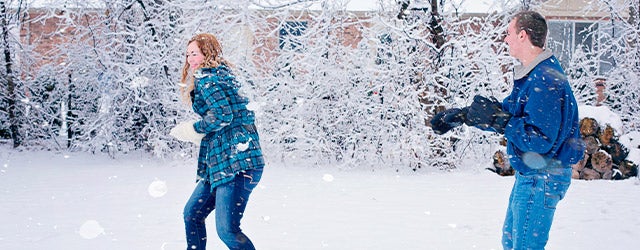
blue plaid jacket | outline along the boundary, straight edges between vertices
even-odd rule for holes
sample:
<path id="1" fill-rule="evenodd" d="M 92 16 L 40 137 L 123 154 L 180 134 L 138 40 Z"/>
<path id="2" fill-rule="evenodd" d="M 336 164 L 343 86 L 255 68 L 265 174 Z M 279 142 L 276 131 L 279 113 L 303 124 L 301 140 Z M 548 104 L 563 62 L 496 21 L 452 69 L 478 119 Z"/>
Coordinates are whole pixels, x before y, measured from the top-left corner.
<path id="1" fill-rule="evenodd" d="M 264 167 L 264 161 L 259 141 L 259 137 L 254 123 L 255 119 L 253 111 L 247 110 L 248 99 L 242 96 L 238 92 L 240 85 L 227 66 L 223 65 L 215 68 L 207 68 L 199 69 L 195 74 L 195 87 L 192 96 L 192 109 L 202 118 L 194 123 L 194 128 L 197 132 L 206 134 L 202 140 L 200 146 L 197 171 L 198 179 L 211 183 L 212 189 L 219 185 L 229 182 L 241 171 L 253 169 L 259 169 Z"/>

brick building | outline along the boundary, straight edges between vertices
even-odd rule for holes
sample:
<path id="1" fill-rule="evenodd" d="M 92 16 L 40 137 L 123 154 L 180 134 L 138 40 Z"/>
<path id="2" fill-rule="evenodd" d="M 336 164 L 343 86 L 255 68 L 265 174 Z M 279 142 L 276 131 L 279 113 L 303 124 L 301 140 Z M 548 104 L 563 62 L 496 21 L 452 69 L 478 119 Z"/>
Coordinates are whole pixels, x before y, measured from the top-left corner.
<path id="1" fill-rule="evenodd" d="M 601 11 L 594 4 L 591 11 L 584 11 L 591 1 L 585 0 L 545 0 L 540 11 L 549 21 L 549 39 L 548 46 L 555 51 L 560 61 L 566 65 L 577 48 L 583 48 L 587 51 L 598 45 L 598 37 L 589 36 L 585 31 L 600 30 L 609 30 L 610 23 L 599 21 L 608 14 Z M 30 64 L 33 70 L 43 63 L 61 59 L 57 45 L 65 43 L 72 43 L 86 39 L 77 35 L 73 26 L 66 25 L 71 18 L 77 26 L 95 22 L 105 14 L 98 10 L 84 11 L 81 17 L 58 10 L 36 9 L 29 9 L 25 19 L 29 19 L 20 28 L 20 37 L 22 44 L 33 48 L 35 62 Z M 242 27 L 229 39 L 235 42 L 225 44 L 225 50 L 231 52 L 226 54 L 236 57 L 260 57 L 267 61 L 280 51 L 284 49 L 293 49 L 304 45 L 289 42 L 291 37 L 306 35 L 304 31 L 311 25 L 314 20 L 309 11 L 291 11 L 292 20 L 280 26 L 280 20 L 273 18 L 267 18 L 265 29 L 253 32 L 247 25 Z M 368 17 L 367 12 L 359 11 L 350 12 L 349 18 L 337 21 L 353 24 L 344 26 L 330 32 L 334 33 L 339 39 L 336 44 L 352 48 L 356 47 L 363 38 L 361 26 L 365 26 L 369 28 L 384 25 Z M 603 58 L 603 60 L 598 67 L 596 75 L 601 75 L 613 67 L 611 59 Z M 263 11 L 262 15 L 267 16 L 267 11 Z M 273 36 L 275 29 L 277 36 Z"/>

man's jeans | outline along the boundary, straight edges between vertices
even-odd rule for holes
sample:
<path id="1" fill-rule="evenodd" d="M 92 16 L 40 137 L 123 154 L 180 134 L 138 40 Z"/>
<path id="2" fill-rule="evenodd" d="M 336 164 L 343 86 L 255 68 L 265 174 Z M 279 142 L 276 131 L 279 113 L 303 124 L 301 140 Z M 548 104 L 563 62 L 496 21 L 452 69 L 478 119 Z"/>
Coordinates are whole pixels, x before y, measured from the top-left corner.
<path id="1" fill-rule="evenodd" d="M 565 195 L 571 181 L 571 168 L 552 168 L 540 170 L 536 174 L 524 175 L 520 173 L 516 173 L 515 182 L 510 197 L 506 216 L 503 229 L 502 245 L 505 250 L 533 250 L 544 249 L 549 237 L 549 232 L 553 219 L 557 204 Z"/>
<path id="2" fill-rule="evenodd" d="M 215 209 L 215 217 L 217 234 L 224 243 L 232 250 L 240 249 L 245 250 L 251 250 L 255 249 L 252 243 L 246 235 L 240 230 L 240 220 L 242 219 L 250 194 L 260 181 L 263 169 L 257 169 L 240 173 L 231 181 L 214 188 L 212 193 L 210 183 L 203 181 L 199 181 L 184 209 L 184 217 L 187 242 L 189 250 L 197 249 L 202 250 L 206 249 L 207 234 L 206 233 L 205 220 L 210 213 Z"/>

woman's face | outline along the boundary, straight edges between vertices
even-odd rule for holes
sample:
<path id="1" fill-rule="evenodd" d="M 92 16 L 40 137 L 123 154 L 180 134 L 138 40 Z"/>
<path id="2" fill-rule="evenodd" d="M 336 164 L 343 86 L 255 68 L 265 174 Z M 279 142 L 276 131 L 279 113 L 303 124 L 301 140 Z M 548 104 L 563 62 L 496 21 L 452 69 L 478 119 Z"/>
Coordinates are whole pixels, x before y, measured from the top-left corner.
<path id="1" fill-rule="evenodd" d="M 198 68 L 203 61 L 204 60 L 204 56 L 201 51 L 196 41 L 194 41 L 190 43 L 189 42 L 186 53 L 187 58 L 187 62 L 191 70 Z"/>

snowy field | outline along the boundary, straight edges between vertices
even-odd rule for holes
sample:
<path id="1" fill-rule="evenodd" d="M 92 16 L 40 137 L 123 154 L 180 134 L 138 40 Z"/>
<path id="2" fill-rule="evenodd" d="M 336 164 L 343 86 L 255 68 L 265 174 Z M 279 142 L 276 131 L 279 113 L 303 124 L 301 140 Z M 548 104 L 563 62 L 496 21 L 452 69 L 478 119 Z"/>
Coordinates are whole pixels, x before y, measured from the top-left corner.
<path id="1" fill-rule="evenodd" d="M 389 171 L 341 170 L 333 167 L 315 168 L 304 166 L 291 166 L 270 162 L 261 182 L 254 192 L 243 221 L 244 229 L 260 250 L 356 249 L 379 250 L 413 249 L 500 249 L 500 230 L 513 177 L 500 177 L 483 169 L 491 163 L 487 161 L 467 169 L 450 172 L 430 171 L 397 173 Z M 155 160 L 137 154 L 117 159 L 83 153 L 16 152 L 3 145 L 0 149 L 0 249 L 92 249 L 185 249 L 181 211 L 194 186 L 195 160 L 181 162 Z M 640 242 L 640 182 L 635 178 L 622 181 L 574 181 L 565 199 L 559 206 L 547 249 L 638 249 Z M 215 234 L 213 217 L 208 220 L 210 238 L 208 249 L 225 249 Z"/>

